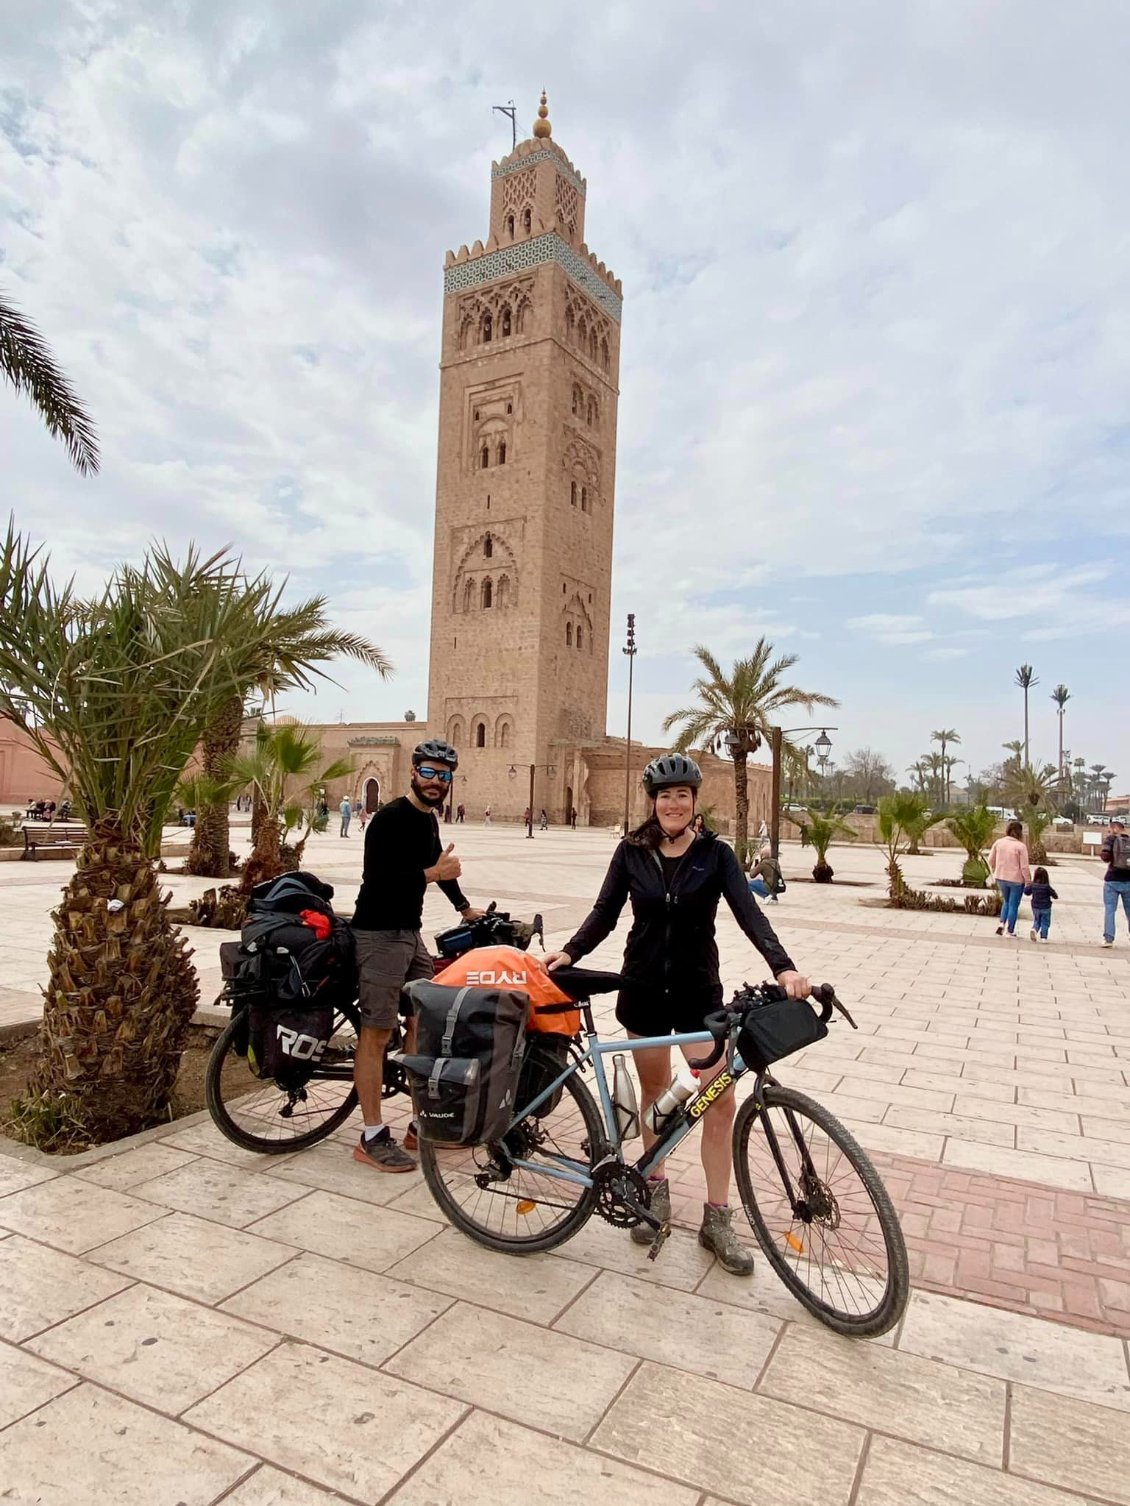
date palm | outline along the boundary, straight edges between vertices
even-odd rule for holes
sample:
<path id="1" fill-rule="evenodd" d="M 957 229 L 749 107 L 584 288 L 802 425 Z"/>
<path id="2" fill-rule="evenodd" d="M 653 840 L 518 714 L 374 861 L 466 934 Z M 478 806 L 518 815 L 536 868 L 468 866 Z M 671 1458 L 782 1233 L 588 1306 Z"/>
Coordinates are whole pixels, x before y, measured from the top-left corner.
<path id="1" fill-rule="evenodd" d="M 836 839 L 855 841 L 858 835 L 833 806 L 827 813 L 808 808 L 806 820 L 806 837 L 816 851 L 816 861 L 812 873 L 814 881 L 818 883 L 828 883 L 833 881 L 833 870 L 827 861 L 827 852 Z"/>
<path id="2" fill-rule="evenodd" d="M 233 783 L 233 771 L 239 750 L 246 700 L 253 691 L 270 700 L 289 690 L 312 688 L 315 678 L 329 679 L 322 665 L 335 657 L 348 657 L 367 665 L 383 679 L 391 673 L 391 665 L 381 649 L 358 635 L 331 628 L 327 620 L 325 597 L 318 596 L 290 608 L 282 607 L 277 590 L 263 599 L 259 616 L 244 645 L 240 689 L 221 706 L 205 731 L 200 751 L 202 789 L 214 792 L 197 811 L 196 826 L 185 869 L 190 873 L 220 878 L 230 874 L 229 804 L 239 782 Z"/>
<path id="3" fill-rule="evenodd" d="M 1058 759 L 1057 766 L 1062 780 L 1065 776 L 1064 730 L 1064 719 L 1066 703 L 1070 698 L 1070 692 L 1064 684 L 1060 683 L 1053 690 L 1050 697 L 1057 706 L 1058 728 Z"/>
<path id="4" fill-rule="evenodd" d="M 735 661 L 728 675 L 707 648 L 699 644 L 693 652 L 705 672 L 692 685 L 699 704 L 673 711 L 662 722 L 665 733 L 680 727 L 676 746 L 679 751 L 711 747 L 718 739 L 727 738 L 733 761 L 735 788 L 735 849 L 741 862 L 747 857 L 749 816 L 747 759 L 768 739 L 782 712 L 797 705 L 810 714 L 815 707 L 836 707 L 839 703 L 831 697 L 782 683 L 782 678 L 798 661 L 798 656 L 789 654 L 774 657 L 774 645 L 761 636 L 748 657 Z"/>
<path id="5" fill-rule="evenodd" d="M 1010 770 L 1005 783 L 1005 796 L 1025 824 L 1029 858 L 1034 863 L 1045 863 L 1048 856 L 1041 837 L 1057 808 L 1060 787 L 1057 770 L 1050 763 L 1035 767 L 1027 765 Z"/>
<path id="6" fill-rule="evenodd" d="M 0 715 L 20 725 L 42 759 L 63 780 L 90 832 L 54 917 L 39 1053 L 24 1102 L 29 1124 L 65 1118 L 77 1136 L 97 1144 L 142 1129 L 165 1115 L 199 988 L 185 941 L 169 920 L 153 864 L 178 780 L 215 708 L 238 687 L 239 650 L 267 591 L 261 581 L 248 582 L 237 563 L 219 554 L 205 560 L 194 550 L 178 564 L 162 548 L 151 551 L 140 568 L 121 566 L 100 594 L 87 600 L 51 579 L 49 563 L 10 526 L 0 551 Z"/>
<path id="7" fill-rule="evenodd" d="M 1030 762 L 1029 747 L 1029 693 L 1031 688 L 1040 682 L 1031 665 L 1023 664 L 1016 670 L 1015 683 L 1024 691 L 1024 721 L 1023 760 L 1026 767 Z"/>
<path id="8" fill-rule="evenodd" d="M 76 469 L 83 474 L 94 474 L 99 468 L 98 444 L 93 422 L 57 364 L 47 344 L 31 322 L 4 296 L 0 294 L 0 373 L 18 393 L 26 393 L 53 436 L 62 440 Z"/>
<path id="9" fill-rule="evenodd" d="M 983 856 L 984 850 L 991 844 L 996 826 L 997 817 L 982 803 L 967 808 L 947 820 L 946 824 L 951 833 L 955 836 L 966 852 L 966 861 L 963 867 L 962 878 L 964 882 L 983 885 L 990 872 Z"/>
<path id="10" fill-rule="evenodd" d="M 940 744 L 942 761 L 945 767 L 943 782 L 942 798 L 944 803 L 948 804 L 950 799 L 950 789 L 949 772 L 952 765 L 952 759 L 947 765 L 946 758 L 946 750 L 948 746 L 960 744 L 962 739 L 956 729 L 944 728 L 931 732 L 931 741 Z"/>
<path id="11" fill-rule="evenodd" d="M 317 792 L 331 781 L 348 776 L 354 769 L 349 759 L 341 759 L 317 770 L 322 754 L 318 736 L 298 723 L 283 723 L 272 728 L 261 722 L 257 728 L 253 751 L 236 759 L 233 772 L 240 786 L 250 785 L 263 811 L 257 824 L 253 849 L 244 870 L 241 892 L 247 893 L 256 883 L 300 866 L 304 845 L 311 831 L 325 830 L 325 818 L 318 817 L 315 811 Z M 295 844 L 288 843 L 289 837 L 305 825 L 305 831 Z"/>

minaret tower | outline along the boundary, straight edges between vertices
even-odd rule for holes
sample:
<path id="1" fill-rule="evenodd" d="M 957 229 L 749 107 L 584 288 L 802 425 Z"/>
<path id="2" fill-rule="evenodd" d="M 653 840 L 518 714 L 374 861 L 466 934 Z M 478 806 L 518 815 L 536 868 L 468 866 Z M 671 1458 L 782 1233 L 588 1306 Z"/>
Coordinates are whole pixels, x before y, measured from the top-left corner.
<path id="1" fill-rule="evenodd" d="M 488 803 L 497 814 L 519 814 L 529 799 L 529 765 L 536 765 L 534 805 L 559 820 L 566 814 L 572 745 L 605 735 L 621 304 L 621 285 L 584 244 L 586 183 L 555 141 L 543 92 L 532 136 L 492 167 L 489 237 L 447 255 L 445 269 L 428 727 L 460 747 L 460 782 L 473 814 Z"/>

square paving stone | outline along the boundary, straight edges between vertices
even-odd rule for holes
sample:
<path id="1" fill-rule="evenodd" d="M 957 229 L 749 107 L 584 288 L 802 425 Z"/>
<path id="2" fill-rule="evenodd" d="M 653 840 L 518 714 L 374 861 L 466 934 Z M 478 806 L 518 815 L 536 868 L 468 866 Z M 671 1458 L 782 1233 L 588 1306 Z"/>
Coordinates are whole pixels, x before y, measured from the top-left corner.
<path id="1" fill-rule="evenodd" d="M 713 1489 L 744 1506 L 847 1506 L 865 1434 L 862 1429 L 725 1385 L 645 1362 L 595 1431 L 589 1446 L 703 1489 Z"/>
<path id="2" fill-rule="evenodd" d="M 148 1286 L 139 1284 L 29 1341 L 27 1346 L 39 1355 L 160 1411 L 176 1415 L 264 1355 L 278 1341 L 276 1335 Z"/>
<path id="3" fill-rule="evenodd" d="M 1121 1339 L 933 1293 L 914 1292 L 898 1343 L 899 1350 L 1077 1398 L 1130 1412 L 1130 1381 Z"/>
<path id="4" fill-rule="evenodd" d="M 827 1332 L 823 1325 L 800 1304 L 778 1278 L 761 1255 L 760 1250 L 755 1248 L 757 1263 L 752 1278 L 737 1277 L 726 1272 L 716 1261 L 698 1285 L 695 1293 L 715 1301 L 798 1323 L 819 1332 Z M 898 1327 L 867 1343 L 893 1348 Z"/>
<path id="5" fill-rule="evenodd" d="M 352 1159 L 352 1144 L 357 1141 L 355 1132 L 349 1147 L 334 1143 L 320 1145 L 286 1158 L 283 1165 L 269 1165 L 263 1168 L 267 1177 L 379 1205 L 386 1205 L 400 1198 L 408 1190 L 425 1185 L 421 1174 L 383 1174 Z"/>
<path id="6" fill-rule="evenodd" d="M 403 1191 L 387 1205 L 397 1211 L 406 1213 L 451 1227 L 444 1213 L 440 1210 L 422 1177 L 403 1176 L 397 1179 L 408 1186 L 408 1191 Z"/>
<path id="7" fill-rule="evenodd" d="M 595 1272 L 586 1266 L 537 1254 L 518 1258 L 486 1249 L 450 1227 L 387 1271 L 389 1275 L 484 1307 L 547 1324 L 594 1278 Z"/>
<path id="8" fill-rule="evenodd" d="M 139 1184 L 132 1191 L 138 1197 L 237 1228 L 245 1227 L 306 1195 L 307 1188 L 288 1185 L 277 1178 L 247 1172 L 221 1162 L 199 1157 L 188 1165 Z"/>
<path id="9" fill-rule="evenodd" d="M 0 1199 L 0 1225 L 72 1254 L 80 1254 L 163 1216 L 159 1208 L 111 1189 L 101 1188 L 66 1175 Z"/>
<path id="10" fill-rule="evenodd" d="M 196 1158 L 189 1153 L 178 1150 L 156 1141 L 153 1141 L 124 1152 L 75 1169 L 74 1174 L 83 1180 L 120 1191 L 129 1191 L 139 1183 L 158 1177 L 192 1163 Z"/>
<path id="11" fill-rule="evenodd" d="M 250 1457 L 95 1386 L 83 1384 L 0 1433 L 0 1479 L 10 1482 L 3 1494 L 6 1506 L 133 1506 L 207 1506 L 253 1466 Z"/>
<path id="12" fill-rule="evenodd" d="M 186 1420 L 271 1458 L 273 1462 L 350 1496 L 371 1501 L 388 1492 L 466 1413 L 463 1405 L 306 1345 L 286 1342 L 185 1415 Z"/>
<path id="13" fill-rule="evenodd" d="M 1003 1455 L 1006 1398 L 1006 1382 L 909 1354 L 826 1333 L 818 1334 L 792 1325 L 775 1353 L 757 1392 L 973 1459 L 993 1467 L 1000 1467 Z"/>
<path id="14" fill-rule="evenodd" d="M 383 1271 L 436 1235 L 437 1229 L 433 1223 L 333 1194 L 315 1192 L 250 1226 L 252 1232 L 376 1272 Z"/>
<path id="15" fill-rule="evenodd" d="M 604 1272 L 556 1322 L 555 1329 L 675 1368 L 693 1372 L 740 1387 L 753 1388 L 781 1328 L 781 1321 L 703 1297 L 649 1285 L 611 1272 Z"/>
<path id="16" fill-rule="evenodd" d="M 453 1299 L 307 1252 L 223 1303 L 224 1310 L 376 1367 L 417 1334 L 451 1305 Z"/>
<path id="17" fill-rule="evenodd" d="M 52 1169 L 24 1162 L 8 1154 L 0 1153 L 0 1196 L 19 1191 L 55 1178 L 59 1173 Z"/>
<path id="18" fill-rule="evenodd" d="M 131 1285 L 129 1279 L 14 1235 L 0 1243 L 0 1336 L 18 1342 Z"/>
<path id="19" fill-rule="evenodd" d="M 195 1124 L 175 1129 L 160 1138 L 159 1144 L 227 1163 L 249 1171 L 260 1171 L 280 1162 L 283 1156 L 246 1150 L 228 1141 L 208 1116 Z"/>
<path id="20" fill-rule="evenodd" d="M 516 1319 L 458 1303 L 387 1364 L 387 1370 L 424 1386 L 579 1441 L 591 1430 L 633 1369 L 634 1359 Z"/>
<path id="21" fill-rule="evenodd" d="M 945 1506 L 1088 1506 L 1080 1496 L 1063 1492 L 946 1455 L 876 1435 L 872 1440 L 854 1506 Z"/>
<path id="22" fill-rule="evenodd" d="M 473 1413 L 390 1499 L 387 1506 L 446 1506 L 450 1503 L 490 1503 L 495 1506 L 588 1506 L 695 1506 L 698 1492 L 642 1472 L 579 1447 L 480 1412 Z"/>
<path id="23" fill-rule="evenodd" d="M 611 1269 L 638 1279 L 687 1291 L 693 1290 L 714 1263 L 714 1256 L 699 1246 L 695 1234 L 683 1229 L 675 1228 L 654 1262 L 648 1259 L 647 1249 L 631 1242 L 628 1230 L 615 1228 L 594 1216 L 576 1236 L 553 1252 L 553 1257 L 578 1261 L 605 1269 Z"/>
<path id="24" fill-rule="evenodd" d="M 1015 1473 L 1122 1503 L 1130 1503 L 1130 1426 L 1123 1414 L 1086 1403 L 1017 1385 L 1012 1394 L 1010 1469 Z"/>
<path id="25" fill-rule="evenodd" d="M 77 1384 L 77 1378 L 15 1347 L 0 1341 L 0 1429 L 49 1401 Z"/>
<path id="26" fill-rule="evenodd" d="M 349 1506 L 345 1498 L 335 1493 L 331 1493 L 268 1466 L 264 1466 L 223 1499 L 223 1506 Z"/>
<path id="27" fill-rule="evenodd" d="M 179 1213 L 171 1213 L 152 1224 L 92 1251 L 87 1259 L 133 1277 L 206 1303 L 216 1303 L 294 1257 L 293 1249 L 258 1236 Z"/>

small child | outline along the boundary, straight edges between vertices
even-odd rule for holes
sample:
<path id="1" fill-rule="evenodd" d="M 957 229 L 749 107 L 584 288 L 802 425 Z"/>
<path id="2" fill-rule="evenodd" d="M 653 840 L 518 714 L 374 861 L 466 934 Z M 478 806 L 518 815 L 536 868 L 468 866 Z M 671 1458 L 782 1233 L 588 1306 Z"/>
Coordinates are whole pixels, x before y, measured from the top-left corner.
<path id="1" fill-rule="evenodd" d="M 1025 886 L 1024 893 L 1031 897 L 1033 923 L 1030 932 L 1030 940 L 1047 942 L 1051 916 L 1052 902 L 1058 899 L 1057 893 L 1050 885 L 1047 869 L 1041 866 L 1035 868 L 1031 883 Z"/>

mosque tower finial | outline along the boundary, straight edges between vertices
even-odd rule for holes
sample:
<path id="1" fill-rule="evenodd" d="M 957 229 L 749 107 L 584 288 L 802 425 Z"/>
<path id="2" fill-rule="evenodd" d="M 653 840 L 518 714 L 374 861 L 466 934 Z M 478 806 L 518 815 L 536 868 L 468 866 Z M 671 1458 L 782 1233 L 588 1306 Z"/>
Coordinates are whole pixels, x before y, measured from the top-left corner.
<path id="1" fill-rule="evenodd" d="M 548 118 L 547 97 L 546 93 L 543 89 L 538 110 L 538 118 L 533 125 L 533 136 L 540 139 L 550 138 L 552 132 L 552 126 Z"/>

